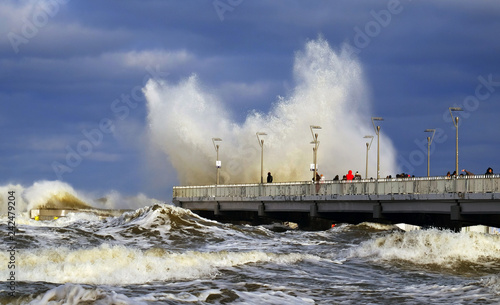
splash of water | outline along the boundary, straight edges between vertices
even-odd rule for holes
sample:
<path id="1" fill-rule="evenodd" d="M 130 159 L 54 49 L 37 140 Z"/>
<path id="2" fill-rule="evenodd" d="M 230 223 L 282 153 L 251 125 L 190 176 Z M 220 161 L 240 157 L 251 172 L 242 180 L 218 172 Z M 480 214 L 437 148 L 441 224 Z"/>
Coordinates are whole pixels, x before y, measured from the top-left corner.
<path id="1" fill-rule="evenodd" d="M 159 201 L 149 198 L 144 193 L 126 197 L 115 191 L 111 191 L 103 195 L 91 194 L 76 190 L 70 185 L 64 182 L 58 181 L 36 181 L 32 186 L 14 185 L 12 184 L 0 186 L 0 216 L 7 215 L 8 192 L 14 191 L 16 214 L 21 215 L 28 216 L 26 213 L 33 209 L 43 208 L 60 209 L 90 209 L 94 208 L 103 209 L 137 209 Z"/>
<path id="2" fill-rule="evenodd" d="M 265 132 L 264 154 L 265 170 L 273 173 L 275 182 L 310 180 L 312 175 L 308 169 L 313 159 L 310 125 L 320 125 L 322 129 L 318 130 L 320 145 L 318 152 L 318 170 L 328 179 L 346 174 L 349 169 L 364 173 L 366 148 L 364 136 L 375 134 L 370 119 L 370 102 L 361 66 L 345 49 L 337 53 L 321 38 L 307 43 L 304 50 L 296 54 L 294 68 L 295 87 L 289 97 L 279 97 L 268 114 L 254 112 L 247 116 L 243 124 L 234 123 L 221 100 L 203 88 L 197 76 L 192 76 L 176 84 L 170 84 L 163 80 L 150 80 L 144 89 L 147 102 L 151 141 L 159 149 L 165 153 L 176 170 L 180 184 L 214 184 L 216 177 L 215 161 L 216 155 L 211 138 L 221 137 L 219 158 L 222 162 L 221 183 L 251 183 L 260 181 L 260 147 L 257 141 L 256 132 Z M 390 140 L 381 132 L 381 176 L 397 173 L 395 151 Z M 375 156 L 371 160 L 368 176 L 376 176 Z"/>
<path id="3" fill-rule="evenodd" d="M 92 206 L 88 203 L 92 201 L 74 190 L 69 184 L 59 181 L 40 181 L 35 183 L 23 192 L 23 196 L 28 203 L 28 210 L 39 208 L 61 208 L 76 209 L 89 208 Z"/>

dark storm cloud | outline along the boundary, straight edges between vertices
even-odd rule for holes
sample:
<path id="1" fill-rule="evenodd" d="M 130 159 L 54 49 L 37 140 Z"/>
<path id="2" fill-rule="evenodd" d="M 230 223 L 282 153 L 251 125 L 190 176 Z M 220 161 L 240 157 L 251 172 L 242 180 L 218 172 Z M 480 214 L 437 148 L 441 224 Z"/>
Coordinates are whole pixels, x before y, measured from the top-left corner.
<path id="1" fill-rule="evenodd" d="M 500 3 L 492 1 L 309 1 L 193 1 L 117 1 L 48 0 L 44 1 L 5 1 L 0 4 L 0 100 L 7 110 L 0 114 L 1 137 L 16 140 L 2 142 L 0 167 L 7 173 L 3 181 L 15 180 L 27 183 L 39 179 L 56 179 L 50 164 L 55 161 L 64 162 L 67 145 L 74 147 L 85 138 L 82 131 L 98 128 L 101 120 L 107 117 L 116 124 L 117 132 L 108 134 L 89 157 L 64 178 L 79 187 L 93 189 L 97 183 L 113 189 L 113 180 L 121 191 L 136 191 L 148 183 L 135 184 L 125 177 L 128 170 L 140 172 L 143 142 L 130 140 L 142 136 L 145 113 L 144 101 L 131 99 L 134 109 L 123 101 L 124 96 L 132 96 L 151 75 L 148 69 L 174 83 L 196 73 L 204 85 L 217 94 L 241 122 L 252 109 L 267 111 L 278 95 L 287 95 L 293 86 L 292 67 L 295 53 L 303 48 L 306 41 L 322 36 L 335 50 L 347 43 L 364 68 L 373 99 L 373 116 L 384 116 L 383 130 L 393 141 L 404 163 L 412 165 L 415 175 L 425 175 L 426 166 L 410 159 L 423 153 L 417 143 L 425 139 L 424 128 L 442 128 L 448 139 L 436 144 L 434 165 L 439 173 L 453 167 L 454 129 L 446 115 L 449 107 L 455 104 L 465 107 L 461 128 L 461 162 L 477 168 L 477 172 L 490 165 L 500 169 L 500 162 L 490 153 L 499 147 L 496 132 L 500 126 L 496 118 L 499 114 L 500 50 L 499 29 Z M 106 168 L 103 178 L 89 179 L 100 168 Z M 152 189 L 153 195 L 166 193 Z"/>

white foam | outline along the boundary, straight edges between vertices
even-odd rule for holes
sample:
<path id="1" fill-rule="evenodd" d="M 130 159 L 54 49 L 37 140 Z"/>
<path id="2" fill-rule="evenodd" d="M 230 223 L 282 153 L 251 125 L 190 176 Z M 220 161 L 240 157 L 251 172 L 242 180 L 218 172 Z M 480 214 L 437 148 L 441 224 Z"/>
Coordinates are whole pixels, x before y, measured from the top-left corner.
<path id="1" fill-rule="evenodd" d="M 378 261 L 381 260 L 387 261 L 396 260 L 408 261 L 414 264 L 426 265 L 435 264 L 448 268 L 453 268 L 457 264 L 465 262 L 487 266 L 492 263 L 491 267 L 495 267 L 500 270 L 500 236 L 484 234 L 475 232 L 467 232 L 457 233 L 435 229 L 419 230 L 405 232 L 393 232 L 377 238 L 364 242 L 357 247 L 350 249 L 350 257 L 363 257 Z"/>
<path id="2" fill-rule="evenodd" d="M 33 305 L 59 304 L 64 305 L 76 305 L 84 303 L 90 303 L 98 305 L 117 304 L 144 305 L 148 303 L 133 300 L 122 294 L 110 293 L 98 288 L 93 289 L 85 288 L 80 285 L 66 284 L 49 290 L 43 294 L 37 297 L 28 304 Z"/>
<path id="3" fill-rule="evenodd" d="M 257 182 L 260 175 L 260 147 L 257 142 L 256 131 L 265 132 L 265 170 L 274 173 L 274 182 L 310 180 L 309 165 L 312 161 L 312 153 L 310 125 L 319 125 L 323 128 L 317 131 L 321 143 L 318 153 L 319 171 L 331 180 L 336 174 L 343 176 L 349 169 L 363 171 L 365 156 L 365 135 L 374 134 L 371 118 L 369 96 L 360 63 L 350 57 L 350 53 L 345 50 L 334 52 L 325 40 L 319 39 L 307 43 L 304 50 L 297 53 L 293 69 L 296 85 L 288 97 L 278 99 L 268 114 L 254 112 L 248 115 L 243 125 L 235 122 L 219 97 L 210 94 L 211 90 L 203 87 L 200 80 L 194 75 L 174 85 L 162 80 L 150 80 L 144 89 L 147 102 L 151 141 L 157 149 L 165 153 L 176 170 L 180 184 L 207 184 L 215 182 L 215 163 L 216 153 L 211 139 L 215 137 L 221 138 L 219 153 L 222 166 L 220 175 L 221 183 L 244 183 Z M 395 151 L 391 142 L 381 130 L 381 176 L 398 173 L 395 159 Z M 375 167 L 369 170 L 369 176 L 376 176 Z"/>
<path id="4" fill-rule="evenodd" d="M 83 249 L 71 249 L 64 247 L 58 247 L 47 249 L 26 250 L 20 251 L 16 258 L 18 262 L 16 267 L 19 268 L 19 281 L 41 281 L 59 283 L 101 284 L 123 284 L 146 283 L 154 281 L 194 279 L 215 276 L 220 268 L 226 268 L 251 263 L 264 263 L 291 264 L 309 256 L 298 254 L 276 254 L 257 251 L 241 252 L 201 252 L 191 251 L 183 253 L 176 253 L 157 248 L 148 250 L 143 250 L 122 246 L 112 246 L 104 244 L 98 247 Z M 7 253 L 0 253 L 0 260 L 7 261 Z M 6 266 L 0 266 L 0 271 L 5 271 Z"/>
<path id="5" fill-rule="evenodd" d="M 154 202 L 158 202 L 158 200 L 148 197 L 144 194 L 140 193 L 134 196 L 123 196 L 119 191 L 113 190 L 107 193 L 102 197 L 106 199 L 104 207 L 108 209 L 136 209 L 150 205 Z"/>

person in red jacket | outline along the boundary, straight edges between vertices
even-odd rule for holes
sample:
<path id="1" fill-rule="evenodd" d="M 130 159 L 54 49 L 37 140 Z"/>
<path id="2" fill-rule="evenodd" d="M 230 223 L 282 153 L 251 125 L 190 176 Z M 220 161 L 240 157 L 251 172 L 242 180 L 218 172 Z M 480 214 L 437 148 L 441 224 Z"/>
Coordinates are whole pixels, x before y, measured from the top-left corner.
<path id="1" fill-rule="evenodd" d="M 352 180 L 354 179 L 354 175 L 352 174 L 352 170 L 349 170 L 347 176 L 346 174 L 346 179 L 348 180 Z"/>

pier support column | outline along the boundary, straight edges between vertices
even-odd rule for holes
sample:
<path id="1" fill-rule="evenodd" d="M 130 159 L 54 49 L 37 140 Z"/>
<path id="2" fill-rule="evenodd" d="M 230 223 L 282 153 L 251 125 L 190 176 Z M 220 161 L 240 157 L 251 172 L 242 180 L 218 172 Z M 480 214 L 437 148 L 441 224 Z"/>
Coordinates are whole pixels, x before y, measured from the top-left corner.
<path id="1" fill-rule="evenodd" d="M 461 212 L 461 208 L 458 202 L 457 205 L 455 205 L 451 206 L 450 211 L 450 220 L 454 221 L 458 221 L 462 220 Z"/>
<path id="2" fill-rule="evenodd" d="M 265 205 L 264 202 L 260 202 L 262 203 L 258 206 L 258 216 L 261 217 L 265 217 L 266 215 L 265 209 Z"/>
<path id="3" fill-rule="evenodd" d="M 380 202 L 377 202 L 379 203 L 373 205 L 373 218 L 376 219 L 381 219 L 383 218 L 382 211 L 382 206 Z"/>
<path id="4" fill-rule="evenodd" d="M 220 209 L 220 205 L 219 202 L 216 202 L 216 204 L 214 208 L 214 215 L 218 216 L 221 215 Z"/>
<path id="5" fill-rule="evenodd" d="M 318 209 L 317 202 L 314 202 L 310 207 L 310 217 L 313 218 L 318 217 Z"/>

